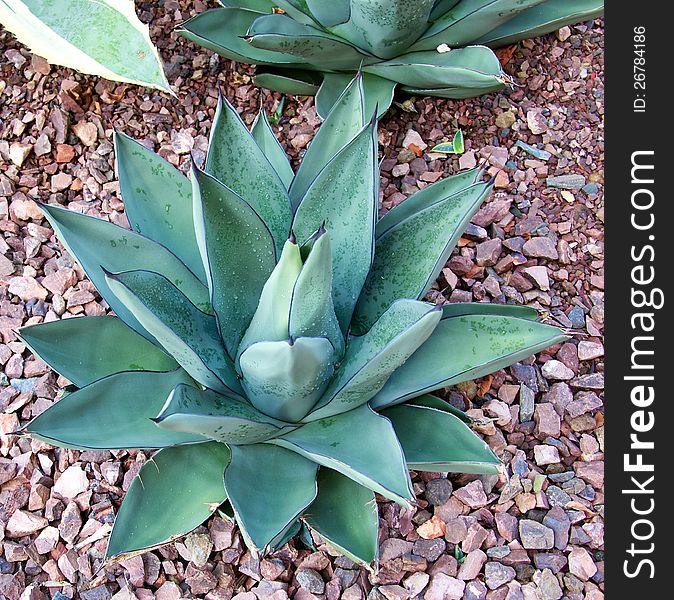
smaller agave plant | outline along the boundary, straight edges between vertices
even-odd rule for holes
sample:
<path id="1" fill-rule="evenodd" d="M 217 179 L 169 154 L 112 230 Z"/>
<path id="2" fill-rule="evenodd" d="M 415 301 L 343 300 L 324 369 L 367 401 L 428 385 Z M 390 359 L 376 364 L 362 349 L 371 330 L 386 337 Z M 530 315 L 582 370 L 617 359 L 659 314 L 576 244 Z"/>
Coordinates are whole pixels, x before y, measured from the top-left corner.
<path id="1" fill-rule="evenodd" d="M 235 517 L 247 546 L 258 553 L 272 551 L 307 526 L 347 556 L 366 565 L 377 565 L 378 516 L 375 492 L 406 507 L 415 501 L 408 469 L 482 474 L 499 472 L 500 460 L 470 428 L 470 418 L 430 392 L 492 372 L 564 339 L 559 329 L 537 321 L 535 311 L 524 307 L 477 304 L 432 305 L 423 300 L 472 215 L 492 189 L 475 169 L 426 186 L 377 221 L 379 178 L 376 119 L 364 119 L 362 81 L 358 76 L 346 89 L 316 135 L 295 174 L 262 113 L 249 131 L 233 107 L 221 99 L 213 124 L 205 170 L 192 166 L 191 181 L 166 161 L 124 135 L 116 135 L 118 171 L 127 215 L 133 231 L 52 205 L 42 207 L 58 238 L 80 264 L 117 316 L 72 318 L 23 328 L 20 334 L 32 351 L 73 383 L 72 391 L 26 425 L 26 433 L 59 446 L 90 449 L 160 449 L 141 467 L 118 512 L 107 550 L 108 558 L 125 557 L 168 542 L 193 530 L 217 510 Z"/>
<path id="2" fill-rule="evenodd" d="M 589 20 L 603 13 L 603 0 L 220 0 L 223 8 L 209 10 L 185 22 L 179 29 L 184 36 L 230 59 L 259 66 L 255 79 L 260 86 L 281 92 L 299 95 L 317 95 L 316 104 L 318 114 L 324 117 L 362 64 L 369 113 L 378 105 L 381 114 L 389 108 L 397 84 L 405 93 L 457 99 L 476 96 L 503 88 L 509 81 L 492 49 L 556 30 L 565 25 Z"/>

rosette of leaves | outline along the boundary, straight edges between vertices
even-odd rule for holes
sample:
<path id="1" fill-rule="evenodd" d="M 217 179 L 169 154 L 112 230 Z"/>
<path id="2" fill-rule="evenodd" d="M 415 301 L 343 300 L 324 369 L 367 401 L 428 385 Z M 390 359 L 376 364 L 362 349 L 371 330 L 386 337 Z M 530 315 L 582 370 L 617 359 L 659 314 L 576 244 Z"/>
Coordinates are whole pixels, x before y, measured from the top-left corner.
<path id="1" fill-rule="evenodd" d="M 222 8 L 209 10 L 185 22 L 179 29 L 184 36 L 226 57 L 240 62 L 258 65 L 255 80 L 262 87 L 297 95 L 315 95 L 318 114 L 325 116 L 361 64 L 368 108 L 378 105 L 381 114 L 390 106 L 396 85 L 405 93 L 458 99 L 476 96 L 503 88 L 509 81 L 491 48 L 553 31 L 565 25 L 589 20 L 603 13 L 603 0 L 220 0 Z"/>
<path id="2" fill-rule="evenodd" d="M 306 526 L 345 554 L 366 565 L 376 565 L 378 517 L 375 493 L 408 507 L 414 498 L 408 469 L 448 472 L 497 473 L 501 462 L 471 428 L 470 418 L 430 392 L 501 369 L 564 338 L 559 329 L 537 321 L 535 311 L 524 307 L 477 304 L 432 305 L 423 300 L 469 220 L 492 189 L 477 169 L 449 177 L 418 191 L 377 221 L 379 179 L 376 122 L 363 112 L 362 79 L 356 78 L 339 98 L 294 174 L 263 113 L 249 131 L 233 107 L 221 99 L 215 116 L 204 171 L 193 165 L 190 178 L 142 145 L 119 133 L 115 141 L 121 189 L 131 230 L 50 204 L 42 207 L 59 240 L 76 259 L 117 316 L 72 318 L 23 328 L 20 335 L 33 352 L 73 383 L 73 390 L 31 421 L 24 431 L 58 446 L 92 449 L 160 449 L 142 467 L 121 504 L 108 546 L 108 558 L 125 557 L 168 542 L 191 531 L 216 511 L 234 515 L 247 545 L 260 554 L 276 548 Z"/>

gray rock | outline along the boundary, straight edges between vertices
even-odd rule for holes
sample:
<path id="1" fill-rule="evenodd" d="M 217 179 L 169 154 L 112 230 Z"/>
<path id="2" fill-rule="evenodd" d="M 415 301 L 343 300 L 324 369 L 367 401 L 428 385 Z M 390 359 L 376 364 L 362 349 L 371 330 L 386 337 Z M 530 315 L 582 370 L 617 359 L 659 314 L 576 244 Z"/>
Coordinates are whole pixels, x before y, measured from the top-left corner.
<path id="1" fill-rule="evenodd" d="M 296 573 L 296 578 L 300 586 L 305 590 L 313 594 L 319 595 L 324 593 L 325 589 L 325 583 L 320 574 L 313 569 L 305 568 L 301 568 Z"/>
<path id="2" fill-rule="evenodd" d="M 433 479 L 426 484 L 425 496 L 427 501 L 433 506 L 438 506 L 446 503 L 450 499 L 453 489 L 451 482 L 447 479 L 443 478 Z"/>
<path id="3" fill-rule="evenodd" d="M 464 594 L 463 600 L 485 600 L 487 596 L 487 588 L 484 583 L 478 580 L 468 582 L 465 589 Z"/>
<path id="4" fill-rule="evenodd" d="M 105 585 L 101 585 L 86 591 L 82 591 L 80 594 L 83 600 L 109 600 L 111 597 L 111 593 Z"/>
<path id="5" fill-rule="evenodd" d="M 541 570 L 545 569 L 549 569 L 555 574 L 561 571 L 566 565 L 568 561 L 566 557 L 560 554 L 552 553 L 536 553 L 534 556 L 534 561 L 536 568 Z"/>
<path id="6" fill-rule="evenodd" d="M 487 562 L 485 566 L 485 582 L 489 589 L 494 590 L 514 579 L 516 575 L 515 569 L 494 561 L 492 562 Z"/>
<path id="7" fill-rule="evenodd" d="M 509 546 L 503 545 L 505 546 L 496 546 L 488 548 L 486 552 L 489 558 L 493 558 L 498 559 L 503 558 L 507 556 L 512 552 Z"/>
<path id="8" fill-rule="evenodd" d="M 558 600 L 563 597 L 563 592 L 558 580 L 551 570 L 545 568 L 543 571 L 534 575 L 533 579 L 538 588 L 538 594 L 541 600 Z"/>
<path id="9" fill-rule="evenodd" d="M 25 379 L 16 379 L 14 378 L 10 380 L 10 385 L 21 393 L 33 392 L 39 380 L 38 376 L 33 378 Z"/>
<path id="10" fill-rule="evenodd" d="M 516 365 L 512 365 L 510 369 L 512 374 L 517 381 L 524 384 L 534 392 L 538 392 L 539 390 L 536 373 L 536 370 L 532 366 L 519 363 L 514 364 Z"/>
<path id="11" fill-rule="evenodd" d="M 554 241 L 547 237 L 533 237 L 526 242 L 523 246 L 522 251 L 527 257 L 544 258 L 551 260 L 557 260 L 559 257 Z"/>
<path id="12" fill-rule="evenodd" d="M 571 386 L 577 388 L 593 390 L 604 390 L 604 373 L 599 372 L 582 375 L 577 377 L 570 382 Z"/>
<path id="13" fill-rule="evenodd" d="M 554 547 L 559 550 L 564 550 L 568 544 L 569 536 L 569 532 L 571 524 L 569 517 L 561 506 L 555 506 L 547 513 L 543 520 L 543 524 L 553 530 L 554 534 Z"/>
<path id="14" fill-rule="evenodd" d="M 549 177 L 545 180 L 548 187 L 564 189 L 580 189 L 586 184 L 586 180 L 583 175 L 575 174 L 568 174 L 559 176 Z"/>
<path id="15" fill-rule="evenodd" d="M 549 486 L 545 492 L 546 496 L 551 507 L 559 506 L 563 507 L 572 500 L 571 496 L 559 487 L 557 486 Z"/>
<path id="16" fill-rule="evenodd" d="M 563 483 L 569 481 L 575 477 L 575 473 L 572 471 L 567 471 L 559 473 L 552 473 L 547 476 L 550 480 L 556 483 Z"/>
<path id="17" fill-rule="evenodd" d="M 426 559 L 430 562 L 435 562 L 442 554 L 446 548 L 446 544 L 442 537 L 430 540 L 420 539 L 415 542 L 413 548 L 413 553 Z"/>
<path id="18" fill-rule="evenodd" d="M 535 393 L 526 385 L 522 384 L 520 388 L 519 397 L 519 418 L 520 422 L 524 422 L 531 421 L 533 417 L 535 405 Z"/>
<path id="19" fill-rule="evenodd" d="M 463 236 L 471 240 L 481 242 L 488 238 L 488 233 L 484 228 L 469 222 L 463 235 Z"/>
<path id="20" fill-rule="evenodd" d="M 522 519 L 519 524 L 520 541 L 525 549 L 545 550 L 552 549 L 554 545 L 554 531 L 542 524 L 529 519 Z"/>
<path id="21" fill-rule="evenodd" d="M 568 313 L 568 318 L 570 319 L 572 328 L 577 329 L 583 329 L 585 326 L 585 314 L 581 308 L 576 306 Z"/>
<path id="22" fill-rule="evenodd" d="M 595 393 L 590 391 L 591 392 L 579 392 L 565 407 L 567 412 L 572 419 L 602 407 L 602 401 Z"/>

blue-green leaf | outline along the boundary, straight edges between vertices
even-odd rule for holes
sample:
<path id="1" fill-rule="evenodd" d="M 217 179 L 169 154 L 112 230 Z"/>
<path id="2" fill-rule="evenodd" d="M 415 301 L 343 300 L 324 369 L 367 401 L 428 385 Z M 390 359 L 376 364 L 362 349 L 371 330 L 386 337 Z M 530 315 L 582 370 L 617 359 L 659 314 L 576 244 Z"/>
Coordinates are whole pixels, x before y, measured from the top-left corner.
<path id="1" fill-rule="evenodd" d="M 126 325 L 118 318 L 106 316 L 96 317 L 87 316 L 43 323 L 22 328 L 18 333 L 30 350 L 56 371 L 68 379 L 79 388 L 111 374 L 126 371 L 171 371 L 179 367 L 174 359 L 157 346 L 148 341 Z"/>
<path id="2" fill-rule="evenodd" d="M 434 146 L 431 150 L 431 152 L 454 154 L 461 155 L 464 151 L 464 139 L 462 130 L 458 129 L 454 136 L 452 142 L 445 142 Z"/>
<path id="3" fill-rule="evenodd" d="M 316 68 L 328 70 L 356 70 L 362 61 L 376 60 L 363 51 L 349 43 L 344 39 L 312 26 L 300 23 L 283 14 L 273 14 L 259 17 L 251 24 L 246 38 L 251 45 L 256 48 L 276 52 L 283 52 L 297 57 Z"/>
<path id="4" fill-rule="evenodd" d="M 238 348 L 237 355 L 237 363 L 240 356 L 250 345 L 262 341 L 276 341 L 287 340 L 290 336 L 289 327 L 290 309 L 294 287 L 303 265 L 299 247 L 293 239 L 285 242 L 280 258 L 270 276 L 264 284 L 256 310 L 251 322 Z"/>
<path id="5" fill-rule="evenodd" d="M 108 376 L 67 395 L 31 421 L 26 427 L 27 432 L 38 435 L 55 445 L 96 449 L 158 448 L 182 444 L 189 444 L 207 441 L 204 436 L 192 433 L 184 433 L 160 429 L 151 420 L 161 408 L 174 387 L 181 383 L 191 383 L 186 371 L 179 369 L 171 372 L 161 373 L 139 371 L 118 373 Z"/>
<path id="6" fill-rule="evenodd" d="M 327 29 L 333 26 L 348 20 L 351 12 L 350 4 L 350 0 L 334 0 L 327 2 L 324 0 L 304 0 L 304 1 L 309 12 L 317 22 Z"/>
<path id="7" fill-rule="evenodd" d="M 469 46 L 464 48 L 442 53 L 434 51 L 412 52 L 397 57 L 385 62 L 364 66 L 365 71 L 413 88 L 459 88 L 470 89 L 496 85 L 504 81 L 502 69 L 498 59 L 490 49 L 482 46 Z"/>
<path id="8" fill-rule="evenodd" d="M 193 167 L 192 173 L 194 204 L 194 220 L 197 233 L 197 239 L 207 275 L 212 304 L 225 347 L 232 358 L 236 356 L 238 346 L 255 312 L 265 283 L 274 269 L 275 261 L 274 241 L 270 231 L 254 208 L 238 195 L 213 177 Z"/>
<path id="9" fill-rule="evenodd" d="M 364 105 L 363 114 L 367 116 L 377 112 L 377 118 L 381 117 L 391 105 L 397 82 L 368 73 L 361 73 L 364 96 Z M 315 104 L 318 115 L 325 119 L 344 91 L 353 79 L 355 73 L 325 73 L 320 87 L 316 93 Z"/>
<path id="10" fill-rule="evenodd" d="M 528 306 L 488 303 L 449 303 L 442 306 L 443 314 L 443 318 L 463 316 L 464 315 L 500 315 L 511 316 L 523 319 L 535 321 L 539 318 L 539 314 L 537 310 Z"/>
<path id="11" fill-rule="evenodd" d="M 369 567 L 378 560 L 378 530 L 379 521 L 377 504 L 372 491 L 338 472 L 327 468 L 320 468 L 318 478 L 318 495 L 307 511 L 304 521 L 332 546 L 340 552 L 355 561 Z"/>
<path id="12" fill-rule="evenodd" d="M 530 8 L 547 1 L 545 0 L 464 0 L 455 7 L 436 20 L 412 47 L 412 51 L 433 49 L 440 44 L 446 44 L 451 47 L 464 46 Z"/>
<path id="13" fill-rule="evenodd" d="M 494 92 L 503 91 L 508 79 L 504 76 L 503 78 L 499 77 L 485 81 L 481 83 L 475 82 L 468 85 L 462 85 L 443 87 L 427 87 L 401 86 L 401 90 L 407 94 L 419 96 L 432 96 L 441 98 L 456 99 L 462 99 L 471 98 Z"/>
<path id="14" fill-rule="evenodd" d="M 351 2 L 350 19 L 346 23 L 332 27 L 331 31 L 347 39 L 355 45 L 382 59 L 391 58 L 405 51 L 428 28 L 428 20 L 435 0 L 369 0 L 365 2 Z"/>
<path id="15" fill-rule="evenodd" d="M 323 393 L 333 372 L 335 360 L 333 345 L 325 338 L 302 337 L 295 340 L 258 342 L 248 347 L 241 356 L 239 368 L 242 375 L 242 384 L 251 403 L 259 410 L 277 419 L 289 422 L 296 422 L 305 417 Z"/>
<path id="16" fill-rule="evenodd" d="M 116 132 L 114 138 L 116 160 L 121 192 L 127 217 L 133 230 L 165 246 L 187 265 L 204 282 L 205 274 L 196 242 L 192 214 L 192 192 L 189 180 L 176 168 L 160 156 L 140 143 L 120 132 Z"/>
<path id="17" fill-rule="evenodd" d="M 160 451 L 145 463 L 132 483 L 118 512 L 105 556 L 119 560 L 171 542 L 190 532 L 211 516 L 227 498 L 223 482 L 223 473 L 230 459 L 230 452 L 224 444 L 211 442 L 196 445 L 167 448 Z"/>
<path id="18" fill-rule="evenodd" d="M 289 314 L 289 333 L 292 338 L 298 338 L 303 336 L 327 338 L 333 346 L 334 354 L 337 358 L 341 357 L 344 350 L 344 338 L 336 318 L 332 296 L 333 291 L 332 260 L 332 251 L 328 232 L 319 230 L 319 234 L 314 243 L 293 288 Z"/>
<path id="19" fill-rule="evenodd" d="M 244 38 L 251 24 L 262 14 L 254 10 L 248 10 L 244 8 L 226 7 L 208 10 L 198 14 L 177 27 L 177 31 L 186 38 L 208 49 L 235 61 L 260 65 L 276 65 L 281 64 L 302 66 L 302 59 L 283 53 L 264 50 L 253 47 Z"/>
<path id="20" fill-rule="evenodd" d="M 294 178 L 294 174 L 287 157 L 286 153 L 276 137 L 271 127 L 265 111 L 261 110 L 256 117 L 250 132 L 260 148 L 271 164 L 283 183 L 285 188 L 288 189 Z"/>
<path id="21" fill-rule="evenodd" d="M 379 171 L 377 161 L 376 123 L 372 122 L 335 156 L 317 176 L 298 207 L 293 224 L 293 231 L 300 242 L 306 240 L 324 223 L 329 232 L 332 246 L 333 278 L 333 297 L 336 314 L 343 332 L 347 331 L 356 301 L 372 263 L 375 220 L 377 211 L 379 183 Z"/>
<path id="22" fill-rule="evenodd" d="M 505 46 L 524 39 L 531 38 L 555 31 L 567 25 L 583 22 L 599 17 L 604 13 L 604 0 L 549 0 L 523 12 L 496 28 L 491 30 L 475 42 L 495 47 Z"/>
<path id="23" fill-rule="evenodd" d="M 261 413 L 246 402 L 236 398 L 222 395 L 210 390 L 201 390 L 188 385 L 178 385 L 171 393 L 161 411 L 154 420 L 159 427 L 165 430 L 198 434 L 228 444 L 248 444 L 261 442 L 280 434 L 286 428 L 290 426 Z"/>
<path id="24" fill-rule="evenodd" d="M 291 210 L 286 187 L 272 164 L 258 145 L 235 109 L 226 99 L 220 96 L 210 136 L 205 171 L 246 201 L 260 217 L 271 233 L 274 240 L 276 249 L 279 253 L 288 236 L 291 220 Z"/>
<path id="25" fill-rule="evenodd" d="M 204 386 L 225 393 L 237 393 L 241 391 L 232 362 L 227 356 L 219 338 L 215 317 L 202 312 L 189 301 L 180 291 L 161 275 L 147 271 L 130 271 L 117 274 L 109 274 L 106 278 L 108 285 L 140 322 L 193 378 Z"/>
<path id="26" fill-rule="evenodd" d="M 276 68 L 264 66 L 256 69 L 255 75 L 253 79 L 256 85 L 273 91 L 277 91 L 283 94 L 288 94 L 298 96 L 308 96 L 315 95 L 318 91 L 322 80 L 322 76 L 319 72 L 284 67 Z"/>
<path id="27" fill-rule="evenodd" d="M 359 300 L 354 317 L 354 328 L 358 331 L 366 330 L 397 298 L 423 298 L 431 287 L 449 258 L 456 244 L 472 217 L 491 191 L 491 184 L 478 183 L 445 197 L 445 187 L 439 182 L 436 195 L 434 189 L 436 184 L 429 186 L 410 199 L 403 202 L 388 213 L 386 222 L 378 224 L 375 246 L 375 258 Z M 405 204 L 411 200 L 420 209 L 412 214 Z M 403 212 L 405 218 L 398 220 L 396 211 Z"/>
<path id="28" fill-rule="evenodd" d="M 315 498 L 317 493 L 316 475 L 318 466 L 313 462 L 293 452 L 267 444 L 257 444 L 246 446 L 231 446 L 232 460 L 225 472 L 225 488 L 248 547 L 264 552 L 272 542 L 286 531 Z"/>
<path id="29" fill-rule="evenodd" d="M 564 340 L 564 334 L 556 327 L 512 316 L 492 314 L 463 314 L 458 316 L 449 316 L 442 319 L 431 336 L 411 358 L 393 374 L 384 387 L 370 403 L 377 410 L 419 395 L 483 376 L 530 356 L 549 346 Z"/>
<path id="30" fill-rule="evenodd" d="M 118 316 L 137 332 L 151 340 L 154 339 L 110 289 L 105 277 L 105 271 L 115 272 L 144 268 L 152 269 L 166 277 L 194 304 L 202 310 L 209 310 L 208 289 L 179 259 L 164 247 L 134 232 L 124 229 L 104 220 L 98 219 L 51 205 L 41 205 L 42 210 L 53 228 L 58 238 L 71 255 L 79 262 L 99 292 Z"/>
<path id="31" fill-rule="evenodd" d="M 402 451 L 390 421 L 378 415 L 366 404 L 349 412 L 312 422 L 267 443 L 278 445 L 296 452 L 319 464 L 338 471 L 362 485 L 406 507 L 414 497 L 408 472 Z"/>
<path id="32" fill-rule="evenodd" d="M 430 21 L 434 21 L 443 15 L 457 5 L 462 0 L 436 0 L 434 7 L 429 18 Z"/>
<path id="33" fill-rule="evenodd" d="M 458 418 L 464 423 L 471 424 L 472 420 L 465 412 L 455 407 L 444 400 L 430 394 L 424 394 L 426 395 L 419 396 L 410 400 L 406 401 L 405 405 L 431 408 L 452 414 Z"/>
<path id="34" fill-rule="evenodd" d="M 475 168 L 442 179 L 416 192 L 390 210 L 377 222 L 375 235 L 380 237 L 394 227 L 423 210 L 435 204 L 442 199 L 451 197 L 469 188 L 480 180 L 485 171 Z"/>
<path id="35" fill-rule="evenodd" d="M 362 336 L 350 338 L 344 360 L 333 378 L 317 408 L 304 421 L 314 421 L 345 412 L 369 401 L 384 385 L 393 372 L 405 362 L 430 336 L 440 320 L 442 313 L 432 305 L 414 300 L 398 300 L 378 319 L 370 330 Z"/>
<path id="36" fill-rule="evenodd" d="M 358 73 L 350 82 L 340 95 L 311 142 L 301 162 L 289 193 L 293 207 L 297 207 L 315 178 L 334 156 L 362 130 L 365 125 L 364 101 L 362 83 L 362 74 Z"/>
<path id="37" fill-rule="evenodd" d="M 499 474 L 502 463 L 487 444 L 470 429 L 467 424 L 449 412 L 421 406 L 399 405 L 382 411 L 382 415 L 390 419 L 402 446 L 409 468 L 414 470 L 440 472 L 455 472 L 481 474 Z"/>

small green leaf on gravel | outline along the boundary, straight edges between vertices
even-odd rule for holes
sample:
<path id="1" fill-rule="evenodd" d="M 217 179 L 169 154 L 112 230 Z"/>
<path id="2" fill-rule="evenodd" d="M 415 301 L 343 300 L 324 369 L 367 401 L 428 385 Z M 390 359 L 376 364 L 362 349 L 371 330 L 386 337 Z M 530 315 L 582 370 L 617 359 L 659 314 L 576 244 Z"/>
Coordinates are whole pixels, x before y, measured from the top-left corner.
<path id="1" fill-rule="evenodd" d="M 464 142 L 463 133 L 460 128 L 455 134 L 452 142 L 447 142 L 439 144 L 435 146 L 431 149 L 431 152 L 436 152 L 461 155 L 464 151 Z"/>

